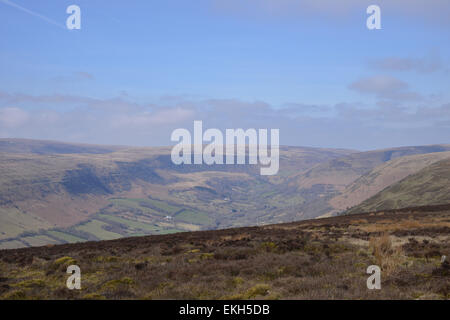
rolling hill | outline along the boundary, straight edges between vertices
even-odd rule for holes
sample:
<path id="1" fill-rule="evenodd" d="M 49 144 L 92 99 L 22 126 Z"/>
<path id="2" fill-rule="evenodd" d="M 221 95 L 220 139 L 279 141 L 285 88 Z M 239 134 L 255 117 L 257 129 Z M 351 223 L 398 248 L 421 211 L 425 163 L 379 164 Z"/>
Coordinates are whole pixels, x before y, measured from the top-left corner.
<path id="1" fill-rule="evenodd" d="M 341 211 L 357 205 L 373 196 L 387 187 L 411 175 L 432 164 L 445 159 L 450 159 L 450 152 L 433 153 L 400 157 L 385 163 L 376 167 L 368 173 L 363 175 L 347 186 L 342 193 L 331 200 L 330 203 L 336 210 Z M 422 205 L 428 205 L 425 201 Z"/>
<path id="2" fill-rule="evenodd" d="M 430 165 L 416 173 L 409 176 L 396 183 L 391 185 L 367 200 L 347 211 L 347 214 L 380 210 L 398 209 L 413 206 L 436 205 L 450 203 L 450 159 L 446 159 Z"/>
<path id="3" fill-rule="evenodd" d="M 295 193 L 307 200 L 298 208 L 300 218 L 314 218 L 320 216 L 328 216 L 336 214 L 357 201 L 362 201 L 386 187 L 389 179 L 393 182 L 417 171 L 434 161 L 448 157 L 449 145 L 432 145 L 434 146 L 410 147 L 404 147 L 356 153 L 322 162 L 308 170 L 301 172 L 289 179 L 288 184 L 295 189 Z M 419 157 L 394 162 L 397 159 L 415 155 Z M 388 173 L 379 179 L 374 179 L 382 171 Z M 418 155 L 430 155 L 423 157 Z M 385 182 L 381 183 L 384 178 Z"/>
<path id="4" fill-rule="evenodd" d="M 333 215 L 372 196 L 391 184 L 435 162 L 449 157 L 450 146 L 443 145 L 397 148 L 364 152 L 341 149 L 325 149 L 284 146 L 280 148 L 280 170 L 277 176 L 260 176 L 258 165 L 174 165 L 170 158 L 171 147 L 142 148 L 119 146 L 102 146 L 16 139 L 0 139 L 0 248 L 12 248 L 89 241 L 95 241 L 153 234 L 169 234 L 184 231 L 209 230 L 295 221 Z"/>
<path id="5" fill-rule="evenodd" d="M 72 154 L 76 153 L 99 154 L 109 153 L 115 151 L 125 148 L 120 146 L 104 146 L 83 144 L 69 143 L 53 141 L 46 141 L 26 139 L 0 139 L 0 153 L 9 153 L 42 154 Z"/>
<path id="6" fill-rule="evenodd" d="M 285 190 L 284 180 L 292 174 L 306 169 L 320 162 L 350 154 L 351 150 L 280 147 L 280 174 L 275 177 L 261 177 L 257 166 L 238 165 L 232 166 L 225 165 L 177 166 L 170 161 L 170 148 L 147 148 L 103 147 L 24 140 L 1 140 L 0 167 L 0 248 L 7 248 L 79 241 L 108 239 L 149 234 L 159 234 L 267 223 L 277 218 L 275 212 L 285 207 L 284 214 L 289 214 L 289 207 L 294 207 L 301 199 L 293 197 L 289 202 L 281 202 L 280 194 Z"/>

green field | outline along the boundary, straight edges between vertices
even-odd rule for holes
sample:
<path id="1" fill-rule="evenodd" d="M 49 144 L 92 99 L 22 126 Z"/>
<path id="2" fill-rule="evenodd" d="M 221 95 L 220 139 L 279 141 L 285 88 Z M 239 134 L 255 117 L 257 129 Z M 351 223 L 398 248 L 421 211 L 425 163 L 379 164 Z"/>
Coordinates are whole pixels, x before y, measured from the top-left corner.
<path id="1" fill-rule="evenodd" d="M 60 242 L 56 240 L 44 235 L 35 235 L 37 236 L 33 236 L 21 238 L 21 239 L 32 246 L 43 246 L 49 244 L 57 244 Z"/>
<path id="2" fill-rule="evenodd" d="M 151 199 L 144 199 L 142 202 L 149 205 L 161 210 L 167 213 L 172 215 L 174 214 L 182 208 L 180 207 L 170 205 L 162 201 L 155 200 Z"/>
<path id="3" fill-rule="evenodd" d="M 174 216 L 178 220 L 198 225 L 206 225 L 211 224 L 213 220 L 207 214 L 202 212 L 184 208 L 181 206 L 176 206 L 168 204 L 162 201 L 151 199 L 122 199 L 117 198 L 109 200 L 117 206 L 135 209 L 148 213 L 155 213 L 156 210 L 158 216 Z M 130 227 L 147 231 L 156 231 L 154 226 L 139 222 L 108 215 L 101 215 L 98 217 L 124 224 Z M 152 207 L 150 209 L 146 206 Z"/>
<path id="4" fill-rule="evenodd" d="M 125 225 L 130 228 L 149 232 L 156 232 L 160 231 L 161 228 L 157 226 L 133 220 L 125 219 L 117 216 L 102 214 L 98 214 L 98 218 L 104 219 L 115 222 Z"/>
<path id="5" fill-rule="evenodd" d="M 67 233 L 54 230 L 50 230 L 52 231 L 47 231 L 46 233 L 56 238 L 64 241 L 70 243 L 82 242 L 86 240 Z"/>
<path id="6" fill-rule="evenodd" d="M 24 247 L 25 244 L 23 242 L 16 240 L 12 240 L 8 241 L 0 242 L 0 249 L 13 249 L 17 248 Z"/>
<path id="7" fill-rule="evenodd" d="M 140 211 L 143 213 L 153 215 L 161 216 L 165 216 L 166 214 L 165 213 L 146 206 L 142 206 L 141 204 L 146 204 L 150 206 L 151 206 L 151 202 L 146 199 L 137 199 L 119 198 L 110 199 L 110 201 L 116 206 L 120 208 L 124 208 L 128 209 L 129 208 Z"/>
<path id="8" fill-rule="evenodd" d="M 144 212 L 155 213 L 161 215 L 162 213 L 167 214 L 173 214 L 177 212 L 182 209 L 182 207 L 171 205 L 159 200 L 138 198 L 114 198 L 109 200 L 117 206 L 129 207 L 140 210 Z"/>
<path id="9" fill-rule="evenodd" d="M 159 234 L 171 234 L 181 232 L 186 232 L 186 230 L 176 229 L 167 229 L 160 231 Z"/>
<path id="10" fill-rule="evenodd" d="M 50 224 L 45 222 L 40 218 L 29 213 L 24 213 L 14 208 L 0 208 L 0 239 L 12 238 L 26 231 L 32 231 L 40 229 L 45 229 L 50 227 Z"/>
<path id="11" fill-rule="evenodd" d="M 183 210 L 182 212 L 176 215 L 176 219 L 178 220 L 179 219 L 190 223 L 202 225 L 206 225 L 212 223 L 212 220 L 207 214 L 200 212 L 189 210 Z"/>
<path id="12" fill-rule="evenodd" d="M 77 230 L 89 233 L 93 235 L 101 240 L 108 240 L 117 239 L 122 237 L 122 235 L 112 232 L 105 230 L 103 227 L 107 226 L 107 223 L 95 219 L 90 221 L 75 228 Z"/>

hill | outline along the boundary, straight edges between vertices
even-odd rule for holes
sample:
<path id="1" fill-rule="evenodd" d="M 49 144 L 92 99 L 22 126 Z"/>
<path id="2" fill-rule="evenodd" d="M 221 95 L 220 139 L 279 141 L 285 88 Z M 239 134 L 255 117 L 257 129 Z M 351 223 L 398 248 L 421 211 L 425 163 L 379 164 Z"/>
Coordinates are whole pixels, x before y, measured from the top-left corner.
<path id="1" fill-rule="evenodd" d="M 232 166 L 227 165 L 175 166 L 170 159 L 170 148 L 137 148 L 84 146 L 49 142 L 13 140 L 5 142 L 0 157 L 0 248 L 9 248 L 91 240 L 105 240 L 123 237 L 231 227 L 267 223 L 279 219 L 277 212 L 289 215 L 291 209 L 300 199 L 294 197 L 288 202 L 282 201 L 279 195 L 286 189 L 284 181 L 295 172 L 302 171 L 320 162 L 339 157 L 354 152 L 350 150 L 280 147 L 280 175 L 273 177 L 261 177 L 257 166 L 238 165 Z M 58 150 L 58 153 L 45 154 L 50 150 Z"/>
<path id="2" fill-rule="evenodd" d="M 328 216 L 336 213 L 358 201 L 365 200 L 365 196 L 369 197 L 372 193 L 380 190 L 388 181 L 380 183 L 380 179 L 373 180 L 374 176 L 379 174 L 383 170 L 391 173 L 384 175 L 394 182 L 397 177 L 402 177 L 406 174 L 410 174 L 436 160 L 444 158 L 449 154 L 438 154 L 450 151 L 450 145 L 435 145 L 431 146 L 395 148 L 356 153 L 322 162 L 311 168 L 292 177 L 287 183 L 296 190 L 296 194 L 305 199 L 304 203 L 297 208 L 301 218 L 314 218 L 320 216 Z M 429 156 L 414 158 L 397 163 L 392 161 L 405 157 L 425 154 L 434 154 Z M 362 192 L 366 186 L 371 190 L 367 192 Z M 379 166 L 381 166 L 378 171 L 370 172 Z M 366 185 L 367 181 L 371 185 Z"/>
<path id="3" fill-rule="evenodd" d="M 379 212 L 303 221 L 294 223 L 232 229 L 181 233 L 170 235 L 139 237 L 107 241 L 39 247 L 13 250 L 0 250 L 0 299 L 450 299 L 450 286 L 448 280 L 450 270 L 448 262 L 441 263 L 441 256 L 450 254 L 450 205 L 435 207 L 413 208 L 407 210 Z M 382 290 L 368 290 L 366 284 L 368 276 L 366 272 L 367 267 L 374 264 L 382 267 L 381 280 Z M 70 290 L 66 288 L 67 266 L 77 264 L 81 270 L 81 290 Z"/>
<path id="4" fill-rule="evenodd" d="M 364 152 L 340 149 L 325 149 L 284 146 L 280 148 L 280 170 L 277 176 L 261 176 L 257 165 L 174 165 L 170 158 L 171 147 L 155 147 L 149 148 L 96 146 L 32 140 L 2 139 L 0 157 L 0 248 L 12 248 L 111 239 L 152 234 L 169 234 L 186 231 L 208 230 L 289 222 L 331 215 L 360 202 L 386 187 L 432 163 L 447 157 L 450 147 L 445 145 L 397 148 Z"/>
<path id="5" fill-rule="evenodd" d="M 401 157 L 387 162 L 376 167 L 368 173 L 363 175 L 350 184 L 346 186 L 345 190 L 339 195 L 331 199 L 330 203 L 336 210 L 341 211 L 357 205 L 373 196 L 387 187 L 407 177 L 436 162 L 450 158 L 450 152 L 433 153 Z M 428 205 L 425 201 L 422 205 Z"/>
<path id="6" fill-rule="evenodd" d="M 374 196 L 347 211 L 347 213 L 365 212 L 377 210 L 397 209 L 412 206 L 434 205 L 450 203 L 450 158 L 433 164 L 408 177 L 388 187 Z"/>
<path id="7" fill-rule="evenodd" d="M 109 153 L 118 150 L 122 149 L 125 147 L 115 146 L 102 146 L 83 144 L 67 143 L 52 141 L 46 141 L 26 139 L 0 139 L 0 153 L 11 153 L 44 154 L 71 154 L 76 153 L 99 154 Z"/>

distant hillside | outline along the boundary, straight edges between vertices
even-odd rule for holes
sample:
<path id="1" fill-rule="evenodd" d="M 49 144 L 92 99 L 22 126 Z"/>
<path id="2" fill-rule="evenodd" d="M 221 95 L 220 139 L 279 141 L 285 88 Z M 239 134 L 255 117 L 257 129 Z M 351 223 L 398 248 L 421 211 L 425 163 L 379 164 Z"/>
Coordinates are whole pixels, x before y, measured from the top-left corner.
<path id="1" fill-rule="evenodd" d="M 293 174 L 305 170 L 318 163 L 349 154 L 354 151 L 343 150 L 290 147 L 280 147 L 280 174 L 273 177 L 261 177 L 257 166 L 243 165 L 223 165 L 177 166 L 172 163 L 170 157 L 171 148 L 101 147 L 26 140 L 3 141 L 3 150 L 0 154 L 0 248 L 9 248 L 91 240 L 102 240 L 149 234 L 161 234 L 192 230 L 211 229 L 269 223 L 280 220 L 295 219 L 292 208 L 302 200 L 293 196 L 287 203 L 280 196 L 286 189 L 284 181 Z"/>
<path id="2" fill-rule="evenodd" d="M 321 184 L 327 184 L 332 185 L 337 189 L 343 190 L 347 185 L 355 180 L 362 175 L 367 173 L 377 166 L 394 159 L 406 156 L 442 152 L 450 151 L 450 145 L 436 145 L 432 146 L 406 147 L 356 153 L 340 158 L 321 163 L 307 171 L 300 174 L 295 178 L 299 188 L 308 188 L 314 185 Z"/>
<path id="3" fill-rule="evenodd" d="M 34 154 L 48 155 L 53 154 L 75 154 L 79 153 L 94 154 L 102 154 L 114 152 L 126 148 L 122 146 L 105 146 L 59 142 L 38 140 L 22 139 L 0 139 L 0 153 L 11 153 Z"/>
<path id="4" fill-rule="evenodd" d="M 352 213 L 367 212 L 379 210 L 396 209 L 414 206 L 426 206 L 444 204 L 450 203 L 450 159 L 447 159 L 433 164 L 423 169 L 415 174 L 409 176 L 399 182 L 388 187 L 374 196 L 347 211 L 346 213 Z"/>
<path id="5" fill-rule="evenodd" d="M 315 218 L 334 214 L 371 196 L 385 187 L 434 162 L 447 157 L 450 146 L 407 147 L 358 153 L 352 150 L 294 147 L 280 146 L 280 172 L 274 176 L 261 176 L 258 165 L 174 165 L 170 158 L 171 147 L 109 147 L 14 139 L 2 139 L 0 155 L 0 248 L 12 248 L 119 238 L 145 235 L 216 229 L 287 222 Z"/>
<path id="6" fill-rule="evenodd" d="M 450 152 L 439 152 L 419 155 L 406 156 L 389 161 L 375 168 L 368 173 L 363 175 L 347 186 L 341 194 L 330 200 L 330 203 L 336 210 L 341 211 L 359 204 L 363 201 L 373 196 L 387 187 L 399 181 L 412 174 L 413 174 L 430 165 L 441 160 L 450 158 Z"/>
<path id="7" fill-rule="evenodd" d="M 431 146 L 404 147 L 356 153 L 322 162 L 308 170 L 301 172 L 289 180 L 289 185 L 296 189 L 297 195 L 305 199 L 305 202 L 297 208 L 299 212 L 299 216 L 303 218 L 314 218 L 320 216 L 326 216 L 337 212 L 346 208 L 347 204 L 342 201 L 347 196 L 348 199 L 353 199 L 353 195 L 348 193 L 349 189 L 346 187 L 354 188 L 353 183 L 357 183 L 357 179 L 370 173 L 373 169 L 390 161 L 406 156 L 445 152 L 450 151 L 450 145 L 433 145 Z M 441 156 L 431 156 L 431 158 L 417 158 L 415 162 L 416 167 L 424 166 L 435 158 Z M 363 196 L 361 189 L 355 188 L 357 192 L 354 199 L 359 200 Z M 344 198 L 338 198 L 342 193 Z M 409 174 L 415 171 L 410 169 Z"/>

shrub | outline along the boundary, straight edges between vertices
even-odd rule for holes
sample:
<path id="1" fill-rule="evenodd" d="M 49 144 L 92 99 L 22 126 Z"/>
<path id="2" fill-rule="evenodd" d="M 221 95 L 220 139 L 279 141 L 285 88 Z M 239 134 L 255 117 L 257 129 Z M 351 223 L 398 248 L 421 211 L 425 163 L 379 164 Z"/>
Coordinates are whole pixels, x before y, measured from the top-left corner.
<path id="1" fill-rule="evenodd" d="M 34 279 L 30 280 L 25 280 L 14 285 L 14 286 L 26 288 L 41 288 L 46 286 L 46 284 L 43 280 L 39 279 L 34 280 Z"/>
<path id="2" fill-rule="evenodd" d="M 394 272 L 396 268 L 400 265 L 404 257 L 401 247 L 394 248 L 391 238 L 387 233 L 379 237 L 374 237 L 370 238 L 369 242 L 369 246 L 375 259 L 377 265 L 387 274 Z"/>
<path id="3" fill-rule="evenodd" d="M 8 293 L 3 296 L 2 295 L 2 299 L 9 300 L 21 300 L 26 299 L 26 295 L 24 291 L 20 290 L 15 290 L 13 291 Z"/>
<path id="4" fill-rule="evenodd" d="M 243 284 L 244 283 L 244 279 L 240 277 L 234 277 L 232 280 L 233 285 L 236 287 L 237 287 Z"/>
<path id="5" fill-rule="evenodd" d="M 83 299 L 88 300 L 104 300 L 105 298 L 104 296 L 97 293 L 90 293 L 85 295 L 84 294 Z"/>
<path id="6" fill-rule="evenodd" d="M 205 260 L 210 259 L 214 257 L 214 254 L 212 253 L 203 253 L 200 255 L 200 259 Z"/>
<path id="7" fill-rule="evenodd" d="M 59 266 L 67 266 L 71 265 L 76 264 L 76 260 L 70 257 L 66 256 L 64 257 L 62 257 L 56 260 L 55 260 L 54 264 L 58 265 Z"/>
<path id="8" fill-rule="evenodd" d="M 268 285 L 264 284 L 258 284 L 251 288 L 246 292 L 246 297 L 247 299 L 251 299 L 256 297 L 259 296 L 266 296 L 268 293 L 270 288 Z"/>
<path id="9" fill-rule="evenodd" d="M 263 242 L 261 245 L 262 249 L 263 249 L 268 252 L 272 252 L 276 250 L 277 249 L 277 245 L 273 242 Z"/>
<path id="10" fill-rule="evenodd" d="M 127 287 L 132 285 L 135 283 L 133 279 L 126 277 L 125 278 L 119 279 L 110 280 L 103 285 L 103 288 L 109 290 L 116 290 L 120 288 Z"/>

